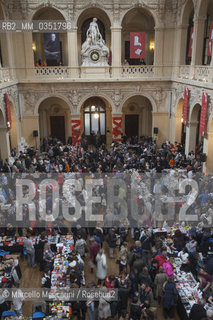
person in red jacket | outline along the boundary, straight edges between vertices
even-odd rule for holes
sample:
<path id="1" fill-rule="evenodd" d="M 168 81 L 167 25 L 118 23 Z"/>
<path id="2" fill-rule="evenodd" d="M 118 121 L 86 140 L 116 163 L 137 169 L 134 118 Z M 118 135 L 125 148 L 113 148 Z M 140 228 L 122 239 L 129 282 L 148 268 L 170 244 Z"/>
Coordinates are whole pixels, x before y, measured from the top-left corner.
<path id="1" fill-rule="evenodd" d="M 115 277 L 114 275 L 110 275 L 106 277 L 104 285 L 109 289 L 113 289 L 115 286 Z"/>
<path id="2" fill-rule="evenodd" d="M 164 266 L 163 265 L 167 260 L 167 253 L 168 252 L 164 251 L 162 253 L 157 255 L 156 257 L 155 255 L 155 260 L 159 261 L 158 262 L 158 267 Z"/>

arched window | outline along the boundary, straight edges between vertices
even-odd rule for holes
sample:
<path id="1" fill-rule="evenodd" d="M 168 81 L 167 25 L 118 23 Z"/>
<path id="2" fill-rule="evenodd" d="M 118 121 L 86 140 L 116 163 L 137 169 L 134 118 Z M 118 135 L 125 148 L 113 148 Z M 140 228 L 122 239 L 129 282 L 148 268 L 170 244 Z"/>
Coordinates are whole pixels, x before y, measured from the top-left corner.
<path id="1" fill-rule="evenodd" d="M 194 9 L 191 13 L 189 20 L 188 30 L 187 37 L 187 44 L 186 48 L 187 46 L 186 55 L 186 65 L 190 65 L 191 63 L 191 56 L 189 56 L 189 46 L 193 43 L 189 40 L 191 40 L 191 35 L 192 29 L 194 26 L 194 20 L 193 22 L 194 16 Z"/>
<path id="2" fill-rule="evenodd" d="M 105 104 L 103 100 L 97 97 L 95 97 L 87 100 L 84 105 L 84 132 L 86 136 L 90 136 L 93 131 L 95 134 L 100 133 L 101 137 L 106 135 L 106 108 Z"/>
<path id="3" fill-rule="evenodd" d="M 207 16 L 205 27 L 204 43 L 203 60 L 203 65 L 210 65 L 211 59 L 212 58 L 207 55 L 208 53 L 209 36 L 210 30 L 210 25 L 211 21 L 210 16 Z"/>

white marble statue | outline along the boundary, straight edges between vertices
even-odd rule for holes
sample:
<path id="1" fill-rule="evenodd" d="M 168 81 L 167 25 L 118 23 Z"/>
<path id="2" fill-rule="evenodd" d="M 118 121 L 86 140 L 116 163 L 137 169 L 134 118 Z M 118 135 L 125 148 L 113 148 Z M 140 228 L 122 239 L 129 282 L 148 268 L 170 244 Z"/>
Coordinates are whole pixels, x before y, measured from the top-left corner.
<path id="1" fill-rule="evenodd" d="M 97 22 L 97 18 L 93 18 L 93 20 L 90 24 L 86 34 L 86 40 L 82 45 L 81 53 L 82 61 L 82 66 L 94 66 L 92 65 L 101 66 L 108 66 L 109 50 L 104 41 L 99 29 Z"/>
<path id="2" fill-rule="evenodd" d="M 90 24 L 89 29 L 87 31 L 87 38 L 89 37 L 91 39 L 91 43 L 94 45 L 96 45 L 99 41 L 103 41 L 102 36 L 99 30 L 99 28 L 97 22 L 97 18 L 93 18 L 93 20 Z"/>

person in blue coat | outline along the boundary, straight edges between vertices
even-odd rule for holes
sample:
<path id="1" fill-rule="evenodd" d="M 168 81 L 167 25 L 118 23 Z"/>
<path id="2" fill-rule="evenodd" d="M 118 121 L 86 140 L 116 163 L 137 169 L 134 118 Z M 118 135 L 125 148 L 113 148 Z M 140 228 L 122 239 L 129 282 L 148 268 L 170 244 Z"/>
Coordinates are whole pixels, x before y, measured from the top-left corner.
<path id="1" fill-rule="evenodd" d="M 169 318 L 173 318 L 174 316 L 175 307 L 177 303 L 178 293 L 176 287 L 173 276 L 170 276 L 164 287 L 163 306 L 163 311 L 165 319 Z"/>

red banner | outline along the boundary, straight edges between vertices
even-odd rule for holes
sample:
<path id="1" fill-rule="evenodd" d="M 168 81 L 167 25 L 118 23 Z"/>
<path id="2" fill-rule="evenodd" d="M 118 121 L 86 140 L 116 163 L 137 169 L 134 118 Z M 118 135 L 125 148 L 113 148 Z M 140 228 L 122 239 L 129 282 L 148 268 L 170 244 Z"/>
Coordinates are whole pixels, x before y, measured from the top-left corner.
<path id="1" fill-rule="evenodd" d="M 10 105 L 9 95 L 7 91 L 5 94 L 6 113 L 7 122 L 7 126 L 10 130 L 12 126 L 11 108 Z"/>
<path id="2" fill-rule="evenodd" d="M 80 143 L 81 139 L 81 120 L 72 120 L 72 145 L 75 146 L 76 146 L 77 143 Z"/>
<path id="3" fill-rule="evenodd" d="M 130 35 L 130 58 L 132 59 L 136 59 L 145 58 L 145 44 L 146 36 L 145 32 L 131 32 Z"/>
<path id="4" fill-rule="evenodd" d="M 205 132 L 206 119 L 207 111 L 208 98 L 208 94 L 204 92 L 203 91 L 202 98 L 202 104 L 201 108 L 200 121 L 199 134 L 202 136 L 204 136 Z"/>
<path id="5" fill-rule="evenodd" d="M 119 142 L 121 142 L 121 135 L 122 131 L 121 127 L 122 121 L 122 117 L 112 117 L 112 140 Z"/>
<path id="6" fill-rule="evenodd" d="M 183 112 L 183 124 L 186 125 L 187 125 L 188 119 L 188 110 L 189 94 L 189 89 L 186 87 L 185 86 L 184 93 L 184 97 Z"/>
<path id="7" fill-rule="evenodd" d="M 211 21 L 209 35 L 208 45 L 208 49 L 207 56 L 211 56 L 210 57 L 212 56 L 212 52 L 213 38 L 213 21 Z"/>
<path id="8" fill-rule="evenodd" d="M 194 31 L 194 27 L 191 27 L 190 33 L 189 46 L 188 53 L 188 57 L 192 57 L 192 53 L 193 41 Z"/>

